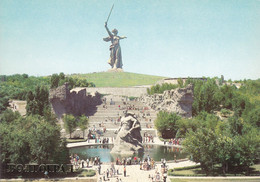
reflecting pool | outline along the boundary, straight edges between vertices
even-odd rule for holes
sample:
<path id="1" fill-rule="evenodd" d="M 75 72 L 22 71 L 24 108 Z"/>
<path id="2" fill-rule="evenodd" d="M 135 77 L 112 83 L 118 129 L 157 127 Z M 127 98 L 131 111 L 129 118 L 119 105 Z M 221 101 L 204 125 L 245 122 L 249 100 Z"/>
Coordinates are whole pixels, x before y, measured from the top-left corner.
<path id="1" fill-rule="evenodd" d="M 113 145 L 96 145 L 94 146 L 88 146 L 71 148 L 69 149 L 70 153 L 71 154 L 75 154 L 79 155 L 80 158 L 85 160 L 88 158 L 94 158 L 95 156 L 99 156 L 101 160 L 101 162 L 114 162 L 117 157 L 121 158 L 127 156 L 118 156 L 110 154 L 110 152 L 113 147 Z M 160 158 L 164 158 L 168 161 L 169 160 L 174 160 L 174 155 L 176 155 L 176 159 L 183 159 L 187 157 L 187 154 L 183 153 L 180 148 L 164 146 L 154 145 L 144 145 L 144 153 L 134 155 L 132 156 L 137 156 L 142 159 L 148 156 L 148 155 L 156 161 L 160 161 L 162 159 Z"/>

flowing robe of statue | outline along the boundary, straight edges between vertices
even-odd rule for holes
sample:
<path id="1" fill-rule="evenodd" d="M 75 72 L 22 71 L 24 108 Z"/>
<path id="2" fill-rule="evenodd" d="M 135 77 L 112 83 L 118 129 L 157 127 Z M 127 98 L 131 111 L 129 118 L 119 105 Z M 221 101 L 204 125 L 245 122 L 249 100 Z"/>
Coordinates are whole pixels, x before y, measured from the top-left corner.
<path id="1" fill-rule="evenodd" d="M 119 40 L 127 37 L 123 36 L 122 37 L 117 35 L 118 31 L 115 29 L 112 30 L 112 34 L 109 30 L 106 23 L 105 22 L 105 27 L 109 35 L 110 36 L 102 39 L 107 42 L 111 41 L 112 44 L 110 46 L 110 57 L 108 61 L 109 64 L 111 65 L 112 69 L 122 68 L 123 65 L 122 62 L 121 48 L 120 45 Z"/>

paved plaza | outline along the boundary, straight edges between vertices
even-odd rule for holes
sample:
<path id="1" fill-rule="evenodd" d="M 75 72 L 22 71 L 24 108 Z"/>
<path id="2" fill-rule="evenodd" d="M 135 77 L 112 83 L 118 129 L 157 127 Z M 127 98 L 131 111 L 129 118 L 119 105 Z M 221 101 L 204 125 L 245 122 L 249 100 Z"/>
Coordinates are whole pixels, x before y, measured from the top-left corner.
<path id="1" fill-rule="evenodd" d="M 161 169 L 161 163 L 156 163 L 156 165 L 155 169 L 147 170 L 149 171 L 141 170 L 140 169 L 140 165 L 126 165 L 126 177 L 124 177 L 124 173 L 123 172 L 124 166 L 122 165 L 115 165 L 115 170 L 119 169 L 119 175 L 115 175 L 113 178 L 109 178 L 109 181 L 112 182 L 116 182 L 116 179 L 117 177 L 123 181 L 121 182 L 147 182 L 145 181 L 149 182 L 153 180 L 149 177 L 150 174 L 150 177 L 155 177 L 156 172 L 159 172 L 160 174 L 161 180 L 162 182 Z M 167 163 L 168 169 L 179 167 L 191 166 L 197 164 L 189 160 L 185 161 L 174 163 L 176 162 Z M 109 164 L 104 164 L 102 165 L 101 166 L 101 175 L 98 175 L 98 179 L 101 177 L 103 180 L 103 172 L 110 168 L 112 166 Z M 167 176 L 167 181 L 170 181 L 168 177 Z M 97 166 L 93 167 L 97 169 Z"/>

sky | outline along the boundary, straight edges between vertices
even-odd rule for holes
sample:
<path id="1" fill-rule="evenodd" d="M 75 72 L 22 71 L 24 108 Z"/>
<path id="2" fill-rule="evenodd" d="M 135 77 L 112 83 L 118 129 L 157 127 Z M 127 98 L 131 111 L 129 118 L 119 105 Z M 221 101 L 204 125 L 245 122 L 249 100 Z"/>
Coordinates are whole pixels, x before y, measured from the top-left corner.
<path id="1" fill-rule="evenodd" d="M 212 77 L 224 75 L 225 79 L 239 80 L 260 78 L 260 0 L 112 0 L 0 0 L 0 75 L 6 75 L 26 73 L 30 75 L 41 76 L 62 72 L 66 74 L 79 73 L 87 73 L 107 71 L 111 67 L 107 62 L 109 58 L 109 42 L 104 42 L 103 38 L 108 36 L 104 26 L 113 3 L 114 5 L 108 24 L 109 29 L 117 28 L 120 36 L 128 36 L 120 42 L 122 53 L 124 71 L 169 77 Z"/>

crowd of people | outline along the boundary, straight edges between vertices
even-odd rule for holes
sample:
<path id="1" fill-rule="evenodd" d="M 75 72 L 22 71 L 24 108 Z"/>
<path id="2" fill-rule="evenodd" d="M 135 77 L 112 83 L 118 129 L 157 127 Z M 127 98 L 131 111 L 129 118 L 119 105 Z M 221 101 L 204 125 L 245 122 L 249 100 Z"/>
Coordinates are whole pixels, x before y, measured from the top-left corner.
<path id="1" fill-rule="evenodd" d="M 101 173 L 100 169 L 101 167 L 98 168 L 99 173 L 102 177 L 99 178 L 99 182 L 105 181 L 109 181 L 112 178 L 116 178 L 116 182 L 122 182 L 121 178 L 118 177 L 121 175 L 121 174 L 119 170 L 120 167 L 118 166 L 122 165 L 123 167 L 123 174 L 125 178 L 126 176 L 126 166 L 129 165 L 135 165 L 139 164 L 140 166 L 140 170 L 148 171 L 154 169 L 155 169 L 155 174 L 153 175 L 149 175 L 148 177 L 149 181 L 153 182 L 166 181 L 167 176 L 167 172 L 168 168 L 166 164 L 166 160 L 165 159 L 161 159 L 161 173 L 159 172 L 155 162 L 149 155 L 142 160 L 140 158 L 136 157 L 131 157 L 119 159 L 117 156 L 116 161 L 117 169 L 114 164 L 115 163 L 111 163 L 111 166 L 105 170 Z"/>
<path id="2" fill-rule="evenodd" d="M 71 154 L 70 157 L 70 161 L 74 168 L 75 169 L 84 168 L 88 167 L 87 168 L 97 165 L 101 165 L 100 157 L 98 156 L 93 157 L 89 158 L 85 159 L 87 160 L 81 159 L 80 158 L 78 154 Z"/>
<path id="3" fill-rule="evenodd" d="M 154 174 L 149 174 L 149 181 L 154 182 L 162 181 L 166 181 L 167 175 L 167 170 L 166 160 L 162 158 L 161 165 L 161 171 L 158 170 L 158 162 L 156 166 L 155 160 L 148 156 L 142 159 L 135 157 L 116 158 L 115 163 L 111 163 L 111 166 L 102 170 L 100 161 L 99 157 L 91 158 L 85 161 L 78 158 L 80 157 L 74 155 L 72 162 L 77 166 L 81 165 L 81 167 L 97 166 L 97 170 L 99 175 L 98 180 L 100 182 L 106 181 L 110 181 L 113 177 L 112 181 L 121 182 L 123 181 L 120 177 L 126 176 L 126 165 L 136 165 L 140 166 L 140 170 L 149 171 L 155 171 Z M 146 128 L 152 128 L 153 122 L 152 124 L 151 112 L 148 107 L 143 107 L 136 105 L 128 103 L 129 98 L 122 98 L 122 102 L 118 103 L 111 99 L 103 98 L 103 108 L 106 109 L 111 105 L 116 105 L 112 108 L 116 109 L 117 115 L 116 117 L 107 117 L 99 124 L 99 128 L 95 128 L 95 125 L 89 132 L 89 139 L 95 139 L 95 143 L 105 144 L 113 142 L 114 138 L 108 138 L 104 137 L 102 139 L 101 135 L 107 131 L 105 126 L 111 122 L 116 125 L 120 124 L 122 116 L 121 117 L 122 111 L 134 110 L 139 121 L 146 121 Z M 143 143 L 154 143 L 154 136 L 148 132 L 143 134 Z M 173 145 L 181 145 L 181 139 L 171 139 L 163 142 L 164 144 Z M 176 155 L 175 160 L 176 162 Z"/>
<path id="4" fill-rule="evenodd" d="M 88 138 L 87 142 L 88 141 L 89 143 L 91 139 L 94 139 L 95 143 L 100 144 L 107 144 L 112 142 L 113 144 L 114 140 L 114 137 L 101 137 L 103 134 L 104 133 L 106 132 L 106 128 L 104 127 L 102 132 L 101 129 L 96 129 L 95 125 L 93 125 L 93 127 L 89 129 Z"/>
<path id="5" fill-rule="evenodd" d="M 175 139 L 171 138 L 173 139 L 169 139 L 168 143 L 165 139 L 164 141 L 164 145 L 168 144 L 169 145 L 181 145 L 181 143 L 183 139 L 179 138 L 178 139 L 174 138 Z"/>
<path id="6" fill-rule="evenodd" d="M 152 134 L 148 133 L 145 132 L 143 136 L 143 143 L 154 143 L 154 136 Z"/>
<path id="7" fill-rule="evenodd" d="M 134 158 L 130 157 L 119 159 L 117 156 L 116 161 L 116 165 L 127 165 L 138 164 L 140 160 L 138 157 L 132 157 Z"/>
<path id="8" fill-rule="evenodd" d="M 119 180 L 120 179 L 116 176 L 120 175 L 119 170 L 119 168 L 116 169 L 114 163 L 111 163 L 111 166 L 105 170 L 103 171 L 103 175 L 102 179 L 100 176 L 100 180 L 101 182 L 103 177 L 103 181 L 105 181 L 109 180 L 109 178 L 117 177 L 118 182 Z M 100 169 L 101 169 L 101 165 L 98 169 L 99 173 L 99 175 L 102 175 Z M 126 168 L 124 166 L 124 172 L 126 172 Z"/>
<path id="9" fill-rule="evenodd" d="M 163 182 L 166 182 L 167 177 L 167 173 L 168 167 L 166 164 L 166 160 L 165 159 L 161 159 L 161 174 L 158 170 L 158 168 L 155 168 L 155 173 L 151 175 L 148 176 L 148 180 L 151 182 L 161 182 L 163 179 Z"/>
<path id="10" fill-rule="evenodd" d="M 148 176 L 148 180 L 151 182 L 161 182 L 163 179 L 163 182 L 166 182 L 167 176 L 167 174 L 165 173 L 161 174 L 157 171 L 155 171 L 154 175 L 150 175 Z"/>
<path id="11" fill-rule="evenodd" d="M 117 117 L 108 117 L 98 125 L 102 126 L 104 129 L 105 124 L 103 123 L 107 123 L 109 121 L 116 125 L 120 124 L 121 118 L 122 118 L 121 114 L 123 114 L 119 111 L 124 110 L 122 111 L 136 110 L 136 117 L 140 122 L 143 121 L 147 122 L 145 126 L 147 127 L 145 128 L 153 128 L 152 118 L 151 115 L 149 107 L 145 106 L 137 106 L 128 102 L 129 100 L 129 98 L 125 97 L 127 98 L 122 98 L 122 102 L 119 102 L 122 104 L 116 105 L 116 103 L 111 97 L 110 100 L 109 105 L 115 105 L 117 106 L 118 110 Z M 107 98 L 103 98 L 102 100 L 103 106 L 104 109 L 108 109 L 107 102 Z M 136 100 L 135 98 L 134 100 Z"/>
<path id="12" fill-rule="evenodd" d="M 131 157 L 119 159 L 121 158 L 117 157 L 116 160 L 115 166 L 113 161 L 109 167 L 103 170 L 101 168 L 101 164 L 100 157 L 98 156 L 92 157 L 85 160 L 81 159 L 80 158 L 78 154 L 71 154 L 70 159 L 74 167 L 74 169 L 85 168 L 92 168 L 96 166 L 96 169 L 99 175 L 99 182 L 108 181 L 112 178 L 117 182 L 122 182 L 120 175 L 127 177 L 126 172 L 126 166 L 129 165 L 140 165 L 140 170 L 148 171 L 154 169 L 155 169 L 155 173 L 151 175 L 149 173 L 148 180 L 152 182 L 166 181 L 168 168 L 166 164 L 166 160 L 165 159 L 161 159 L 161 171 L 158 171 L 158 167 L 153 159 L 148 155 L 145 158 L 141 159 L 137 157 Z M 119 166 L 122 164 L 123 168 Z"/>
<path id="13" fill-rule="evenodd" d="M 155 161 L 151 158 L 150 158 L 149 154 L 147 157 L 142 160 L 144 161 L 140 161 L 139 165 L 140 163 L 140 170 L 144 170 L 147 171 L 153 169 L 155 169 Z"/>

